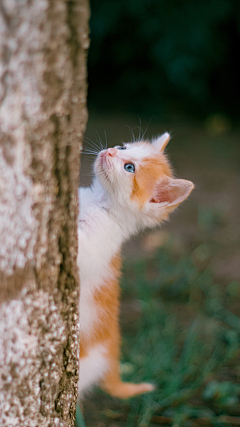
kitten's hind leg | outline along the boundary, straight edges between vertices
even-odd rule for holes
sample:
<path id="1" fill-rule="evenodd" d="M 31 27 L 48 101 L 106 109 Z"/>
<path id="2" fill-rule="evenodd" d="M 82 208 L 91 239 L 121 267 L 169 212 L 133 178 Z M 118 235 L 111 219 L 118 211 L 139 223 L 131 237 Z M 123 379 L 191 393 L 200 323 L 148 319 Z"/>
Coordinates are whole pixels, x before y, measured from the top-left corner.
<path id="1" fill-rule="evenodd" d="M 103 380 L 101 384 L 101 388 L 108 393 L 113 396 L 122 399 L 126 399 L 144 393 L 154 391 L 155 387 L 152 383 L 141 383 L 137 384 L 125 382 L 121 381 L 119 370 L 119 366 L 118 361 L 112 360 L 110 364 L 110 368 Z"/>

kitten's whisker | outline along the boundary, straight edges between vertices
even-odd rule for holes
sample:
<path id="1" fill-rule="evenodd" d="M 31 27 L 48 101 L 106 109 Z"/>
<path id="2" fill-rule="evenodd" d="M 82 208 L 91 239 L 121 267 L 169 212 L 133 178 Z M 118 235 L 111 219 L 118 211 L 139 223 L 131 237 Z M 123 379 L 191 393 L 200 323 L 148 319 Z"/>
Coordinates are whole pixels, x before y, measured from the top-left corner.
<path id="1" fill-rule="evenodd" d="M 86 137 L 85 140 L 89 142 L 87 143 L 94 148 L 98 149 L 99 151 L 100 149 L 100 148 L 98 144 L 90 139 Z"/>
<path id="2" fill-rule="evenodd" d="M 106 131 L 104 131 L 105 137 L 105 149 L 107 149 L 107 144 L 108 146 L 107 142 L 107 138 Z"/>
<path id="3" fill-rule="evenodd" d="M 98 173 L 98 177 L 103 180 L 107 182 L 108 182 L 108 185 L 109 183 L 112 188 L 112 184 L 107 175 L 105 171 L 101 171 L 99 172 Z"/>
<path id="4" fill-rule="evenodd" d="M 140 117 L 138 117 L 139 121 L 139 125 L 138 130 L 139 128 L 139 133 L 138 137 L 139 141 L 142 141 L 141 134 L 142 130 L 141 125 L 141 121 Z"/>
<path id="5" fill-rule="evenodd" d="M 83 147 L 86 149 L 90 149 L 98 152 L 101 151 L 100 147 L 92 145 L 87 146 Z"/>
<path id="6" fill-rule="evenodd" d="M 82 153 L 86 154 L 87 153 L 91 154 L 98 155 L 100 151 L 95 150 L 90 148 L 88 149 L 89 148 L 84 148 L 82 151 Z"/>
<path id="7" fill-rule="evenodd" d="M 98 176 L 102 177 L 106 177 L 106 173 L 102 171 L 100 172 L 98 172 Z"/>
<path id="8" fill-rule="evenodd" d="M 83 176 L 92 177 L 94 173 L 95 172 L 89 173 L 80 172 L 82 173 L 79 175 Z"/>
<path id="9" fill-rule="evenodd" d="M 104 147 L 102 141 L 98 132 L 97 130 L 96 132 L 98 137 L 97 141 L 98 141 L 100 145 L 102 150 L 104 149 Z"/>
<path id="10" fill-rule="evenodd" d="M 144 139 L 145 135 L 152 120 L 154 116 L 154 114 L 150 119 L 142 136 L 141 142 L 143 139 Z"/>
<path id="11" fill-rule="evenodd" d="M 95 153 L 86 152 L 82 152 L 82 154 L 87 155 L 97 156 L 97 154 Z"/>
<path id="12" fill-rule="evenodd" d="M 90 143 L 95 146 L 97 146 L 96 142 L 87 137 L 85 137 L 85 140 L 89 142 L 87 143 Z"/>
<path id="13" fill-rule="evenodd" d="M 86 150 L 94 152 L 99 152 L 99 149 L 95 148 L 94 148 L 90 146 L 88 147 L 86 146 L 82 149 L 85 150 Z"/>
<path id="14" fill-rule="evenodd" d="M 129 130 L 130 133 L 132 137 L 132 141 L 130 142 L 135 142 L 135 136 L 133 130 L 130 126 L 126 125 L 126 126 Z"/>

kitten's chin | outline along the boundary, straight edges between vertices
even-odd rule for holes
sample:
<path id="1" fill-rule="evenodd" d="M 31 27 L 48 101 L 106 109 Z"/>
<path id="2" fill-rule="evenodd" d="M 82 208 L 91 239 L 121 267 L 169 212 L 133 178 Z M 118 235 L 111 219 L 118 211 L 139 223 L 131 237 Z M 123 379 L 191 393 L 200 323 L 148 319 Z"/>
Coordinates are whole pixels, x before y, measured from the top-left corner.
<path id="1" fill-rule="evenodd" d="M 101 162 L 97 160 L 95 163 L 94 168 L 95 175 L 100 184 L 104 190 L 108 193 L 109 193 L 109 189 L 111 188 L 111 184 L 107 173 Z"/>
<path id="2" fill-rule="evenodd" d="M 104 165 L 104 160 L 103 156 L 98 156 L 98 157 L 95 162 L 94 167 L 94 171 L 96 176 L 98 177 L 99 181 L 102 181 L 101 178 L 108 179 L 108 178 Z"/>

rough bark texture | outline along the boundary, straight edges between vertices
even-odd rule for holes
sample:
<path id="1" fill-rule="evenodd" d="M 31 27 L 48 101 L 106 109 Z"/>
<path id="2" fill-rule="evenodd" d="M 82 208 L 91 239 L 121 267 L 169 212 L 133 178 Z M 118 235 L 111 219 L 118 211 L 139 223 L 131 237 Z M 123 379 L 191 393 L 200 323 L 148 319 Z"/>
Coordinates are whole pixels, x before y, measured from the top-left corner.
<path id="1" fill-rule="evenodd" d="M 78 213 L 77 189 L 78 185 L 80 147 L 86 124 L 86 50 L 88 46 L 88 0 L 0 0 L 0 194 L 0 427 L 72 426 L 74 422 L 77 391 L 79 350 L 78 313 L 79 282 L 76 262 L 77 250 L 76 222 Z"/>

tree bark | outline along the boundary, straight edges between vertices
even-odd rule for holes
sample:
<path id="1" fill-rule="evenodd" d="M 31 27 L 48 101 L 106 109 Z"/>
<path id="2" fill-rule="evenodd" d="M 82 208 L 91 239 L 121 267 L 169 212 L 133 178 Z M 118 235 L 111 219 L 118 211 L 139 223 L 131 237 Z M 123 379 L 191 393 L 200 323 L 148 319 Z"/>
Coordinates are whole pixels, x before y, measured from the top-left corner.
<path id="1" fill-rule="evenodd" d="M 14 427 L 73 426 L 74 422 L 77 393 L 79 353 L 79 324 L 78 317 L 79 281 L 76 261 L 77 253 L 77 230 L 78 200 L 77 193 L 81 144 L 87 120 L 86 101 L 86 51 L 88 47 L 88 0 L 0 0 L 0 229 L 0 426 Z"/>

